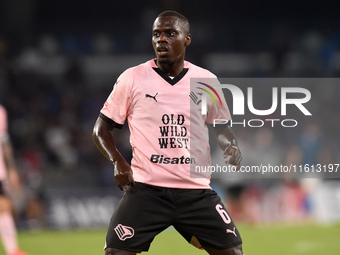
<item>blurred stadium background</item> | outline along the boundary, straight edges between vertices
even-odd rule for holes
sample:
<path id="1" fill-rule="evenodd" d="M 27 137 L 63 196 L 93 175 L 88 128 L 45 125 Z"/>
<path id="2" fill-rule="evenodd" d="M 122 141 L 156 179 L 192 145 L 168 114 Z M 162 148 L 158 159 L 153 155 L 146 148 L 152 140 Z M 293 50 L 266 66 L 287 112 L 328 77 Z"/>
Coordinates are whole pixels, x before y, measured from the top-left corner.
<path id="1" fill-rule="evenodd" d="M 105 228 L 121 192 L 115 187 L 111 166 L 94 145 L 91 139 L 92 128 L 100 110 L 118 75 L 128 67 L 144 62 L 154 56 L 151 41 L 151 27 L 156 14 L 167 9 L 174 9 L 184 14 L 190 21 L 193 40 L 187 52 L 187 60 L 209 69 L 220 77 L 270 77 L 277 78 L 302 77 L 337 78 L 340 73 L 340 18 L 335 7 L 327 1 L 237 1 L 180 1 L 176 0 L 150 1 L 129 0 L 125 1 L 1 0 L 0 5 L 0 101 L 8 110 L 10 132 L 17 162 L 26 191 L 20 194 L 12 194 L 15 204 L 17 225 L 23 232 L 20 236 L 25 243 L 31 231 L 94 229 Z M 225 176 L 212 179 L 213 186 L 227 202 L 231 214 L 236 221 L 248 227 L 243 227 L 246 233 L 256 232 L 258 226 L 281 224 L 290 226 L 305 224 L 308 231 L 311 224 L 329 224 L 333 226 L 331 233 L 339 234 L 340 208 L 340 184 L 337 178 L 299 178 L 294 180 L 283 178 L 251 180 L 247 178 L 235 179 Z M 236 126 L 235 131 L 239 137 L 246 165 L 259 165 L 265 157 L 274 165 L 287 164 L 329 164 L 340 163 L 339 118 L 340 103 L 338 99 L 340 90 L 336 83 L 325 86 L 317 85 L 308 87 L 312 95 L 311 106 L 313 113 L 311 120 L 287 131 L 277 128 L 242 129 Z M 127 126 L 117 137 L 120 150 L 126 158 L 131 158 Z M 290 254 L 311 254 L 308 249 L 316 249 L 311 243 L 294 250 Z M 321 254 L 331 254 L 330 242 L 335 240 L 330 238 L 320 245 L 324 249 Z M 280 240 L 280 232 L 274 226 L 264 238 L 272 238 L 270 232 Z M 261 240 L 261 236 L 249 234 L 245 242 L 255 246 L 254 238 Z M 246 254 L 252 253 L 252 247 L 246 246 Z M 78 232 L 73 232 L 72 238 L 76 238 Z"/>

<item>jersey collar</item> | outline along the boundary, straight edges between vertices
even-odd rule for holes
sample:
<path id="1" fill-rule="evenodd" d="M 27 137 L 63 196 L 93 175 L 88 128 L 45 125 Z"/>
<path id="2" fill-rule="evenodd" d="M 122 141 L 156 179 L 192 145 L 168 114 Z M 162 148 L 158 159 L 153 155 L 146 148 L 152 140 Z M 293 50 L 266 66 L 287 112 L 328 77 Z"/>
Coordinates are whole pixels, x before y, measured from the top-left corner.
<path id="1" fill-rule="evenodd" d="M 190 69 L 187 66 L 187 64 L 185 60 L 184 66 L 185 66 L 181 72 L 177 76 L 172 79 L 167 75 L 160 70 L 156 64 L 156 60 L 158 59 L 153 59 L 151 64 L 153 69 L 154 70 L 166 81 L 171 85 L 173 86 L 174 85 L 182 79 L 188 71 Z"/>

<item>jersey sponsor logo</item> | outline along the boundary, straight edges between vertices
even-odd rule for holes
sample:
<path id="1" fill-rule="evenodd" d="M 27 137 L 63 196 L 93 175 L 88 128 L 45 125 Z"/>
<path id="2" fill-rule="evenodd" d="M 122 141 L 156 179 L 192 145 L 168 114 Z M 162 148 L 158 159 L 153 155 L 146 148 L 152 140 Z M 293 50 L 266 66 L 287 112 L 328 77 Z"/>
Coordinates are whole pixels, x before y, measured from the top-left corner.
<path id="1" fill-rule="evenodd" d="M 175 148 L 188 148 L 188 144 L 189 138 L 179 138 L 171 137 L 169 138 L 158 138 L 159 142 L 160 149 Z M 160 132 L 166 133 L 164 130 Z"/>
<path id="2" fill-rule="evenodd" d="M 162 155 L 152 154 L 150 160 L 152 163 L 165 164 L 195 164 L 195 159 L 193 158 L 183 156 L 179 157 L 164 157 L 164 155 Z"/>
<path id="3" fill-rule="evenodd" d="M 121 224 L 118 224 L 114 229 L 118 237 L 121 241 L 125 241 L 125 240 L 133 237 L 134 235 L 134 229 L 131 227 L 125 226 Z"/>
<path id="4" fill-rule="evenodd" d="M 150 94 L 145 94 L 145 98 L 152 98 L 153 99 L 157 102 L 158 102 L 156 98 L 156 96 L 159 94 L 157 93 L 156 92 L 155 96 L 151 96 Z"/>
<path id="5" fill-rule="evenodd" d="M 189 147 L 189 138 L 187 137 L 188 133 L 187 127 L 185 125 L 185 118 L 183 114 L 164 114 L 161 119 L 163 125 L 159 127 L 160 133 L 160 137 L 158 138 L 159 144 L 159 148 L 162 149 L 187 148 Z"/>
<path id="6" fill-rule="evenodd" d="M 226 229 L 226 233 L 231 233 L 235 235 L 235 237 L 237 237 L 236 230 L 235 226 L 233 229 L 234 230 Z"/>

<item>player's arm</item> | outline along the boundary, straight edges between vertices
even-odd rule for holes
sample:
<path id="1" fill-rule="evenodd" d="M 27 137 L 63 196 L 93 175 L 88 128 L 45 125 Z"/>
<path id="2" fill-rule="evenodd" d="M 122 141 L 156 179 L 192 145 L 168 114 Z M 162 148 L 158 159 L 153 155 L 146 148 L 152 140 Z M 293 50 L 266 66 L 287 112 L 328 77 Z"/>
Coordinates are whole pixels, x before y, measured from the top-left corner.
<path id="1" fill-rule="evenodd" d="M 21 186 L 20 179 L 15 162 L 15 161 L 13 153 L 12 145 L 8 134 L 6 134 L 3 138 L 1 142 L 1 145 L 3 149 L 3 155 L 7 170 L 8 170 L 8 177 L 11 188 L 16 189 L 20 188 Z"/>
<path id="2" fill-rule="evenodd" d="M 230 158 L 226 160 L 226 163 L 229 164 L 235 165 L 237 170 L 240 169 L 241 165 L 242 158 L 242 154 L 238 146 L 237 140 L 235 135 L 229 125 L 217 125 L 214 127 L 212 127 L 214 133 L 219 146 L 224 152 L 223 154 L 224 158 L 228 158 L 230 155 Z"/>
<path id="3" fill-rule="evenodd" d="M 98 148 L 102 153 L 114 166 L 114 177 L 119 188 L 123 191 L 125 191 L 124 185 L 129 185 L 133 186 L 134 182 L 133 175 L 131 167 L 117 149 L 115 143 L 114 137 L 112 132 L 115 127 L 100 117 L 98 117 L 94 127 L 92 137 L 94 142 Z"/>

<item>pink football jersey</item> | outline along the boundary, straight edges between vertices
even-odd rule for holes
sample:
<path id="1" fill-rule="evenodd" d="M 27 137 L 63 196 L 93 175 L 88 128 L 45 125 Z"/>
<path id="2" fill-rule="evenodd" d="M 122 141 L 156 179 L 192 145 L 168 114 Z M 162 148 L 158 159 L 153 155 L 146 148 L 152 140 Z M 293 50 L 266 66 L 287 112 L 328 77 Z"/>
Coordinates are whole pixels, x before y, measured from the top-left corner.
<path id="1" fill-rule="evenodd" d="M 127 118 L 130 131 L 130 141 L 132 148 L 133 156 L 131 164 L 135 181 L 162 187 L 194 189 L 202 188 L 209 189 L 210 177 L 205 175 L 193 177 L 189 172 L 193 165 L 211 165 L 208 129 L 205 123 L 212 123 L 214 119 L 230 119 L 230 113 L 221 90 L 214 90 L 218 95 L 218 105 L 210 96 L 206 97 L 207 114 L 203 115 L 201 111 L 201 103 L 200 98 L 203 92 L 203 87 L 207 89 L 206 80 L 218 82 L 216 76 L 207 70 L 185 61 L 183 71 L 177 76 L 172 79 L 160 71 L 153 59 L 138 66 L 130 68 L 123 72 L 117 80 L 110 95 L 101 110 L 101 114 L 113 121 L 112 123 L 118 127 L 124 124 Z M 196 86 L 189 86 L 192 78 L 204 81 L 204 85 L 198 82 Z"/>

